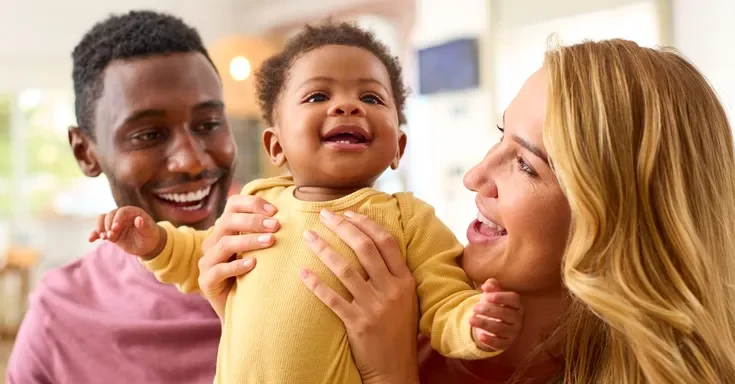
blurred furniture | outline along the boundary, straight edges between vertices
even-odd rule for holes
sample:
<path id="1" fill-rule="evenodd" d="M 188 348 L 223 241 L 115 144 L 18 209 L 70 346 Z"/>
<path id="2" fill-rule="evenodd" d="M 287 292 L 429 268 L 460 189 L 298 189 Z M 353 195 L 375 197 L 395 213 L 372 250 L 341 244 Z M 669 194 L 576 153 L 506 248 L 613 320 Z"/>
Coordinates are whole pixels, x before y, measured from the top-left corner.
<path id="1" fill-rule="evenodd" d="M 27 300 L 30 292 L 31 274 L 33 269 L 37 264 L 39 260 L 39 255 L 37 251 L 31 248 L 16 246 L 10 246 L 0 258 L 0 286 L 4 287 L 7 286 L 8 278 L 13 276 L 17 278 L 19 282 L 19 289 L 12 292 L 17 292 L 17 300 L 13 300 L 18 307 L 12 308 L 6 304 L 9 298 L 6 289 L 0 289 L 0 340 L 9 339 L 14 338 L 17 333 L 19 326 L 27 307 Z M 12 311 L 18 314 L 16 323 L 9 318 L 14 317 L 7 314 Z"/>

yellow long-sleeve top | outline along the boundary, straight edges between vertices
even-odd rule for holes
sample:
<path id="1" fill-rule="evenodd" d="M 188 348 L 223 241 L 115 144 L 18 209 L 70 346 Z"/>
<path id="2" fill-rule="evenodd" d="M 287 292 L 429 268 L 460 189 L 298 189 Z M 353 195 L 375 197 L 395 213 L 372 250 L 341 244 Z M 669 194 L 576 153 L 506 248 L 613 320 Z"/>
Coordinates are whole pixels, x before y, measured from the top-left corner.
<path id="1" fill-rule="evenodd" d="M 281 224 L 274 246 L 268 249 L 249 252 L 248 256 L 257 257 L 257 267 L 247 275 L 238 278 L 228 298 L 217 360 L 216 383 L 320 384 L 361 383 L 360 375 L 353 361 L 344 325 L 334 313 L 314 296 L 298 277 L 298 272 L 304 268 L 310 269 L 341 296 L 351 300 L 349 292 L 332 272 L 308 249 L 303 237 L 304 230 L 313 230 L 366 277 L 365 273 L 353 251 L 319 221 L 320 210 L 326 208 L 338 213 L 349 210 L 363 214 L 374 220 L 394 236 L 416 281 L 420 312 L 420 331 L 431 338 L 433 347 L 445 356 L 466 359 L 480 359 L 498 354 L 480 350 L 473 340 L 469 319 L 480 296 L 455 260 L 464 249 L 452 233 L 435 215 L 432 207 L 409 193 L 386 194 L 371 188 L 365 188 L 339 199 L 325 202 L 308 202 L 295 199 L 293 181 L 288 177 L 255 180 L 246 185 L 242 193 L 260 196 L 278 208 L 277 218 Z M 210 231 L 196 231 L 187 227 L 176 227 L 163 222 L 169 239 L 162 253 L 144 264 L 160 281 L 175 284 L 184 293 L 198 291 L 198 261 L 202 255 L 201 244 Z"/>

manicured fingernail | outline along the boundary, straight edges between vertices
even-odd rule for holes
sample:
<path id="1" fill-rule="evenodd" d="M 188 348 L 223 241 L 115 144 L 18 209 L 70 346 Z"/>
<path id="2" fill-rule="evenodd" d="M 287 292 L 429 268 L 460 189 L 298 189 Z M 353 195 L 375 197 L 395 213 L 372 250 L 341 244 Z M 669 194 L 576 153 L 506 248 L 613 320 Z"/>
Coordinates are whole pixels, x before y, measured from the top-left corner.
<path id="1" fill-rule="evenodd" d="M 356 216 L 356 214 L 354 212 L 350 211 L 346 211 L 345 213 L 344 211 L 344 216 L 348 218 L 355 218 Z"/>
<path id="2" fill-rule="evenodd" d="M 320 214 L 323 218 L 329 222 L 333 222 L 335 218 L 336 217 L 334 213 L 326 209 L 322 209 L 324 210 L 321 210 Z"/>
<path id="3" fill-rule="evenodd" d="M 276 212 L 276 208 L 272 205 L 267 203 L 264 206 L 264 210 L 269 213 L 274 213 Z"/>
<path id="4" fill-rule="evenodd" d="M 268 219 L 263 220 L 263 223 L 264 227 L 271 229 L 274 229 L 278 223 L 279 222 L 275 219 L 270 218 Z"/>
<path id="5" fill-rule="evenodd" d="M 305 237 L 307 241 L 312 242 L 316 240 L 317 239 L 317 235 L 312 231 L 305 231 L 304 233 L 304 237 Z"/>
<path id="6" fill-rule="evenodd" d="M 272 237 L 272 234 L 262 234 L 264 235 L 259 235 L 257 238 L 258 242 L 263 244 L 267 244 L 271 241 Z"/>
<path id="7" fill-rule="evenodd" d="M 251 258 L 247 258 L 243 260 L 243 266 L 246 268 L 250 268 L 253 266 L 254 262 L 255 261 Z"/>
<path id="8" fill-rule="evenodd" d="M 303 269 L 298 273 L 301 279 L 305 279 L 308 278 L 309 274 L 309 272 L 307 270 Z"/>

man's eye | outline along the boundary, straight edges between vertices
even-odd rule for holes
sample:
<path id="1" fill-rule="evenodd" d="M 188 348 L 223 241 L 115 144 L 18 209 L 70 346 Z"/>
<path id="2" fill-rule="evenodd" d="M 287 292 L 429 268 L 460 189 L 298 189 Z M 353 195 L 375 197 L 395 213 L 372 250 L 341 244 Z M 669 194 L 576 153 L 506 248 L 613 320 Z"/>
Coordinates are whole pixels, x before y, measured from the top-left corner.
<path id="1" fill-rule="evenodd" d="M 133 138 L 140 141 L 152 141 L 157 139 L 161 137 L 161 133 L 157 132 L 146 132 L 134 136 Z"/>
<path id="2" fill-rule="evenodd" d="M 205 122 L 200 125 L 200 131 L 210 132 L 217 129 L 217 128 L 221 126 L 221 122 L 219 121 L 207 121 L 209 122 Z"/>

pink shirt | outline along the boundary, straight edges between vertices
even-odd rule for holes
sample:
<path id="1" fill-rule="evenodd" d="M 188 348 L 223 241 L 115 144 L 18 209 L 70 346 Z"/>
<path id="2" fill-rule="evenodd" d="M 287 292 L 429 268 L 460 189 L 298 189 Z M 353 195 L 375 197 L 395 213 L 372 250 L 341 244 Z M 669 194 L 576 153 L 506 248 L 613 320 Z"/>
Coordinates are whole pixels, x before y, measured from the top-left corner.
<path id="1" fill-rule="evenodd" d="M 30 307 L 22 325 L 8 364 L 8 384 L 46 383 L 50 384 L 79 383 L 127 384 L 132 383 L 213 383 L 217 351 L 220 334 L 220 321 L 204 298 L 198 295 L 183 295 L 172 286 L 161 284 L 139 264 L 135 257 L 121 252 L 112 243 L 104 243 L 85 257 L 73 263 L 48 273 L 39 284 L 30 300 Z"/>

